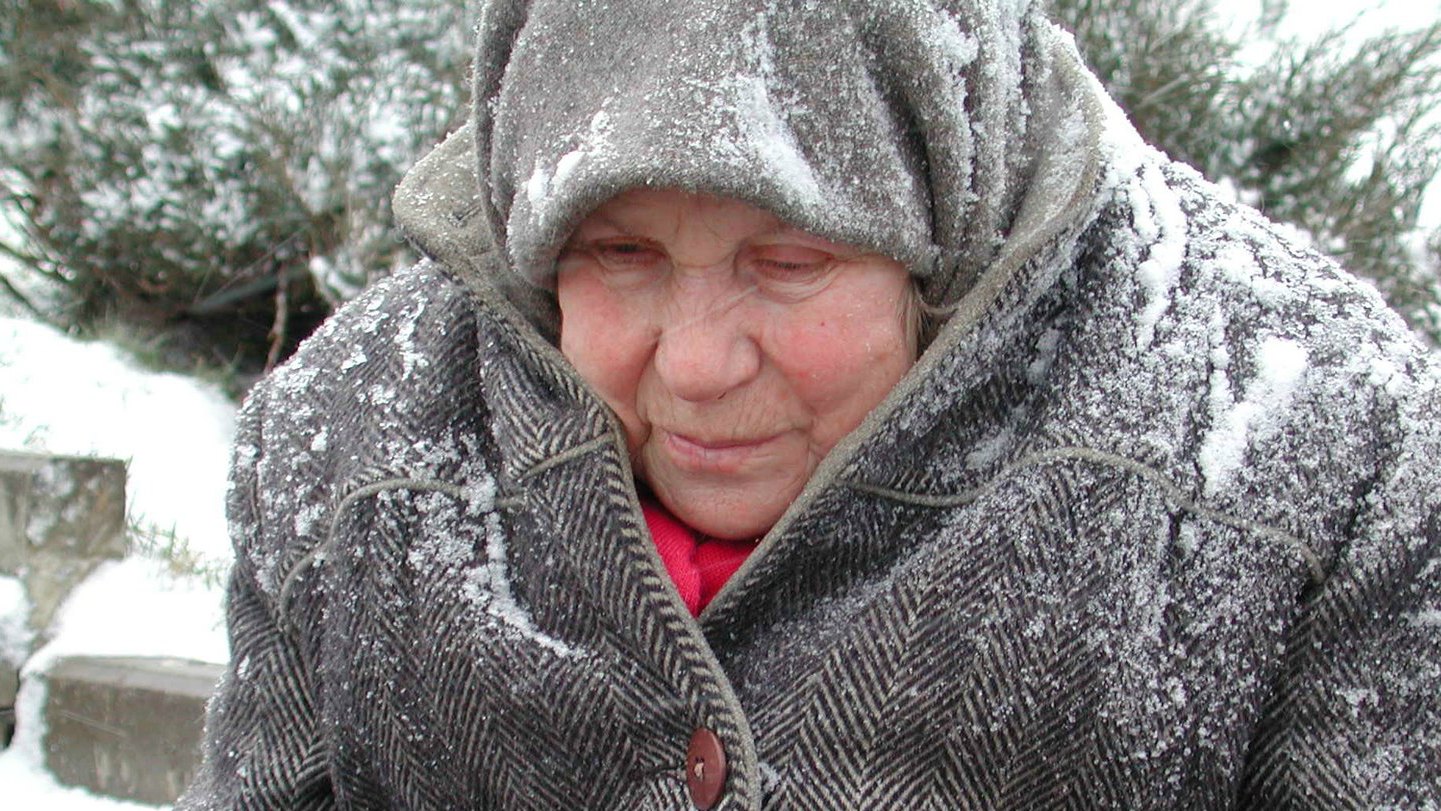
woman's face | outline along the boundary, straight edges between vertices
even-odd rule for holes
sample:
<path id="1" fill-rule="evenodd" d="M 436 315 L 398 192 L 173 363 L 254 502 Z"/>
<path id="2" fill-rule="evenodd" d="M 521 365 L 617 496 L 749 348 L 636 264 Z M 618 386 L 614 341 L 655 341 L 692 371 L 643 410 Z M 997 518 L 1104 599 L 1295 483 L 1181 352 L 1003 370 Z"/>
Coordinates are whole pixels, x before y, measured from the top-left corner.
<path id="1" fill-rule="evenodd" d="M 797 496 L 822 458 L 878 404 L 912 365 L 917 349 L 905 310 L 911 306 L 909 276 L 898 262 L 802 232 L 762 210 L 736 200 L 669 190 L 644 189 L 620 194 L 591 213 L 577 228 L 559 259 L 557 289 L 562 318 L 561 351 L 622 420 L 636 472 L 671 512 L 698 531 L 717 538 L 753 538 L 768 530 Z"/>

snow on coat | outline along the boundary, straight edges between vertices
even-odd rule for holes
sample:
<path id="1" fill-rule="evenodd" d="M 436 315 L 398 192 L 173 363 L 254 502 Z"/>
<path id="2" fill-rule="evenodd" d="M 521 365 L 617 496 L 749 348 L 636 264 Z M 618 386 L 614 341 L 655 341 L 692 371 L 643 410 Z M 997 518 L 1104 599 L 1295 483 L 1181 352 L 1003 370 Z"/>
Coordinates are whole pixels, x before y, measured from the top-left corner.
<path id="1" fill-rule="evenodd" d="M 589 130 L 523 134 L 503 122 L 526 116 L 486 91 L 507 62 L 482 49 L 477 116 L 414 171 L 396 197 L 398 217 L 431 259 L 369 291 L 338 314 L 247 401 L 236 451 L 230 515 L 238 554 L 229 599 L 233 660 L 209 713 L 206 762 L 180 809 L 373 807 L 669 809 L 690 807 L 683 764 L 693 729 L 713 729 L 728 755 L 721 809 L 909 808 L 1441 808 L 1441 402 L 1436 364 L 1367 287 L 1143 144 L 1023 2 L 965 4 L 958 44 L 978 30 L 1023 30 L 1029 59 L 1047 42 L 1046 92 L 1006 111 L 1035 121 L 1062 106 L 1076 126 L 1049 142 L 1047 181 L 1023 160 L 996 181 L 898 158 L 894 178 L 923 173 L 939 212 L 991 212 L 973 224 L 930 225 L 931 247 L 865 226 L 872 201 L 851 199 L 840 218 L 793 202 L 841 177 L 798 129 L 792 150 L 746 152 L 793 170 L 737 191 L 718 168 L 704 187 L 764 204 L 819 232 L 903 254 L 932 300 L 953 312 L 916 366 L 856 432 L 834 448 L 799 498 L 698 620 L 687 612 L 646 536 L 620 426 L 554 347 L 555 307 L 542 268 L 575 217 L 624 182 L 626 160 L 561 162 Z M 556 4 L 492 4 L 480 30 L 523 50 Z M 559 114 L 591 127 L 586 98 Z M 1039 199 L 1014 190 L 1018 177 L 1042 184 Z M 906 13 L 949 12 L 917 2 Z"/>

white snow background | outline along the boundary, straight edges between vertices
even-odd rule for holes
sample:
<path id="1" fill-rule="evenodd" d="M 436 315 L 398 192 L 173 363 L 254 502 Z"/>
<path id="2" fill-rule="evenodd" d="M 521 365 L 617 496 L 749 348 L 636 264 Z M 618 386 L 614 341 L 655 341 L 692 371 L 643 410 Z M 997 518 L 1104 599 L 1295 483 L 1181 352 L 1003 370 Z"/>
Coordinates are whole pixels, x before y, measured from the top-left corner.
<path id="1" fill-rule="evenodd" d="M 223 517 L 224 480 L 235 409 L 213 386 L 177 375 L 144 371 L 107 345 L 77 342 L 50 329 L 16 318 L 0 318 L 0 448 L 115 457 L 129 461 L 128 502 L 130 523 L 176 533 L 204 563 L 219 568 L 230 559 Z M 158 559 L 138 556 L 100 568 L 75 592 L 60 613 L 54 637 L 26 666 L 26 674 L 41 672 L 58 657 L 72 654 L 166 656 L 221 662 L 227 658 L 219 587 L 199 577 L 174 574 Z M 148 808 L 58 786 L 40 764 L 42 690 L 32 678 L 23 686 L 18 707 L 21 731 L 12 747 L 0 753 L 0 790 L 6 808 L 63 811 L 110 811 Z M 1356 19 L 1355 34 L 1361 37 L 1391 27 L 1414 27 L 1441 17 L 1441 2 L 1405 0 L 1341 0 L 1319 15 L 1300 2 L 1279 33 L 1283 37 L 1310 38 L 1337 24 Z M 15 617 L 26 607 L 16 580 L 0 576 L 0 659 L 19 633 Z M 1217 12 L 1243 26 L 1259 14 L 1259 0 L 1220 0 Z M 1441 189 L 1433 189 L 1425 221 L 1441 222 Z M 1247 57 L 1264 60 L 1270 43 L 1258 42 Z"/>
<path id="2" fill-rule="evenodd" d="M 212 567 L 225 566 L 230 558 L 222 513 L 228 452 L 235 408 L 215 387 L 182 376 L 143 371 L 109 345 L 75 341 L 48 327 L 14 318 L 0 318 L 0 449 L 113 457 L 128 461 L 127 506 L 129 522 L 171 532 L 188 541 L 192 552 Z M 135 556 L 100 567 L 72 595 L 60 613 L 53 640 L 26 662 L 25 675 L 43 672 L 56 658 L 67 655 L 164 656 L 223 663 L 227 658 L 219 584 L 195 575 L 177 575 L 159 558 Z M 12 746 L 0 754 L 0 784 L 6 809 L 104 809 L 134 807 L 56 785 L 40 765 L 42 685 L 30 678 L 19 695 L 19 730 Z M 0 659 L 19 631 L 27 607 L 17 580 L 0 575 Z"/>

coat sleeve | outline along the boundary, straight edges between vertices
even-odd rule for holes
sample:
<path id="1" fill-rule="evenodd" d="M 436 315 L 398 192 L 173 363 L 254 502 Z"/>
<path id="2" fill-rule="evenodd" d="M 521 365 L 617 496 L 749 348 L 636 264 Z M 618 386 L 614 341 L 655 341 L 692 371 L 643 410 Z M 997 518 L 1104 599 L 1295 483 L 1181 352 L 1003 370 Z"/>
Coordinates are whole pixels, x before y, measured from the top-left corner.
<path id="1" fill-rule="evenodd" d="M 326 809 L 334 807 L 327 759 L 317 723 L 313 671 L 308 664 L 304 640 L 280 615 L 274 595 L 278 590 L 264 563 L 281 559 L 284 550 L 267 550 L 258 481 L 263 446 L 260 429 L 263 391 L 257 390 L 240 414 L 228 502 L 229 522 L 236 555 L 228 586 L 226 609 L 232 660 L 208 706 L 202 764 L 196 778 L 177 804 L 176 809 Z"/>
<path id="2" fill-rule="evenodd" d="M 1441 809 L 1441 518 L 1436 439 L 1422 439 L 1396 453 L 1385 480 L 1362 498 L 1349 543 L 1337 553 L 1331 576 L 1304 599 L 1304 617 L 1289 640 L 1282 678 L 1267 706 L 1252 746 L 1239 806 L 1255 809 Z M 1413 424 L 1432 434 L 1440 423 L 1429 420 Z"/>

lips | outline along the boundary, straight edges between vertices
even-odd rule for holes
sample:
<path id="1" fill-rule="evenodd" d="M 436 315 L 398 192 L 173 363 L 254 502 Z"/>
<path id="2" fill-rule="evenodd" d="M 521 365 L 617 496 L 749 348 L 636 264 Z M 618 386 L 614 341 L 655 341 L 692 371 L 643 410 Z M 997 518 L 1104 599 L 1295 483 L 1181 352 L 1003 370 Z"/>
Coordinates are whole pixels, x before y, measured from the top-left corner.
<path id="1" fill-rule="evenodd" d="M 694 472 L 721 474 L 737 472 L 752 458 L 778 439 L 779 434 L 756 438 L 707 438 L 668 432 L 663 432 L 662 445 L 673 464 L 680 468 Z"/>

